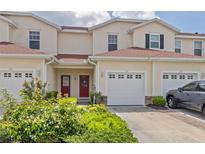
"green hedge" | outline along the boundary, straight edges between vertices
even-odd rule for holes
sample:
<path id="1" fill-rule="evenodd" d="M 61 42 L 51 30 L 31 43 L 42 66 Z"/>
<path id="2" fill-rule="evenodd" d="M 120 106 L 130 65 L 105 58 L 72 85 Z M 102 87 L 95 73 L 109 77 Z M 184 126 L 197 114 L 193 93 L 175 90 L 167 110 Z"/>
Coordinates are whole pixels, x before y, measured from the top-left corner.
<path id="1" fill-rule="evenodd" d="M 155 96 L 153 99 L 153 104 L 159 106 L 165 106 L 166 104 L 166 100 L 162 97 L 164 96 Z"/>
<path id="2" fill-rule="evenodd" d="M 67 142 L 70 143 L 100 143 L 98 142 L 107 143 L 123 142 L 124 143 L 137 142 L 137 140 L 127 126 L 126 122 L 114 114 L 108 111 L 108 109 L 103 105 L 77 106 L 76 103 L 77 99 L 73 98 L 62 98 L 58 100 L 44 100 L 33 102 L 24 102 L 19 104 L 14 107 L 7 110 L 3 118 L 0 122 L 0 142 L 9 142 L 32 143 L 50 143 L 48 142 L 57 143 Z"/>

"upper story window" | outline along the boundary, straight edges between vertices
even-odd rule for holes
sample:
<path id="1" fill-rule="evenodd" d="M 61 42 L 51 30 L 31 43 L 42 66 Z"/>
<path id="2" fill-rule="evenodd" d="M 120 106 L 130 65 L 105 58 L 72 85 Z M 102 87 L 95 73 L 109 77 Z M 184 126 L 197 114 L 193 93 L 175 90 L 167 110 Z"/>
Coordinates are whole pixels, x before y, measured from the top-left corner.
<path id="1" fill-rule="evenodd" d="M 108 37 L 108 51 L 111 51 L 119 49 L 118 48 L 117 41 L 118 43 L 118 36 L 117 35 L 109 34 Z"/>
<path id="2" fill-rule="evenodd" d="M 159 49 L 160 47 L 160 35 L 158 34 L 150 34 L 150 48 Z"/>
<path id="3" fill-rule="evenodd" d="M 175 52 L 177 53 L 181 53 L 181 40 L 177 39 L 175 39 Z"/>
<path id="4" fill-rule="evenodd" d="M 40 49 L 40 32 L 38 31 L 29 31 L 29 47 L 33 49 Z"/>
<path id="5" fill-rule="evenodd" d="M 202 41 L 194 41 L 194 55 L 201 56 L 202 56 Z"/>
<path id="6" fill-rule="evenodd" d="M 158 49 L 164 49 L 164 35 L 162 34 L 152 33 L 150 34 L 145 34 L 145 48 Z"/>

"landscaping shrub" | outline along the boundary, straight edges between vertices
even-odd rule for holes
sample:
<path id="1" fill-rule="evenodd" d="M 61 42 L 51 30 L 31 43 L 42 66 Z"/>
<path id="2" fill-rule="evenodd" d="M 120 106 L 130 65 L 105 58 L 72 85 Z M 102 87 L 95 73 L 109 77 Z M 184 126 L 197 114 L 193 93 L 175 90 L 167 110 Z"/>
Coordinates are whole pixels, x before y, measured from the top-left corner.
<path id="1" fill-rule="evenodd" d="M 157 106 L 165 106 L 166 104 L 166 100 L 162 97 L 164 96 L 155 96 L 153 99 L 153 104 Z"/>
<path id="2" fill-rule="evenodd" d="M 58 91 L 47 91 L 46 94 L 45 98 L 46 100 L 51 99 L 57 99 L 58 95 Z"/>
<path id="3" fill-rule="evenodd" d="M 90 102 L 89 100 L 90 104 L 94 104 L 103 103 L 102 100 L 103 102 L 103 97 L 101 93 L 102 92 L 96 92 L 92 91 L 91 93 L 90 91 Z"/>
<path id="4" fill-rule="evenodd" d="M 108 109 L 103 105 L 77 106 L 74 102 L 75 98 L 69 99 L 73 101 L 71 101 L 67 98 L 60 98 L 59 100 L 52 103 L 49 103 L 45 100 L 33 103 L 34 102 L 23 102 L 22 104 L 18 104 L 15 108 L 8 109 L 3 118 L 0 122 L 0 142 L 6 142 L 41 143 L 48 143 L 46 142 L 59 143 L 65 142 L 72 143 L 100 143 L 98 142 L 107 143 L 124 143 L 137 142 L 137 140 L 127 126 L 126 122 L 117 116 L 108 111 Z"/>

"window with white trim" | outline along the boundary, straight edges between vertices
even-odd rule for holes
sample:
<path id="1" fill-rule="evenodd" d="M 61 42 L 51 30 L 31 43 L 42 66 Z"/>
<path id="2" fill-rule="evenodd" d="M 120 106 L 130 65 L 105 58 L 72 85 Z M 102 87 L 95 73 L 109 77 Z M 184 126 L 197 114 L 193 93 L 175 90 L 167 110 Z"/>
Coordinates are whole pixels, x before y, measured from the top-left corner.
<path id="1" fill-rule="evenodd" d="M 118 40 L 118 36 L 113 34 L 109 34 L 108 37 L 108 51 L 111 51 L 119 49 L 118 48 L 118 43 L 117 45 Z"/>
<path id="2" fill-rule="evenodd" d="M 173 74 L 175 75 L 171 75 L 171 79 L 177 79 L 177 75 Z"/>
<path id="3" fill-rule="evenodd" d="M 175 52 L 177 53 L 181 53 L 181 40 L 179 39 L 175 39 Z"/>
<path id="4" fill-rule="evenodd" d="M 33 49 L 40 49 L 40 31 L 29 31 L 29 47 Z"/>
<path id="5" fill-rule="evenodd" d="M 202 56 L 202 41 L 194 41 L 194 55 L 201 56 Z"/>
<path id="6" fill-rule="evenodd" d="M 157 49 L 161 48 L 160 47 L 160 34 L 150 34 L 150 48 Z"/>
<path id="7" fill-rule="evenodd" d="M 133 79 L 133 75 L 132 74 L 128 74 L 127 77 L 127 79 Z"/>

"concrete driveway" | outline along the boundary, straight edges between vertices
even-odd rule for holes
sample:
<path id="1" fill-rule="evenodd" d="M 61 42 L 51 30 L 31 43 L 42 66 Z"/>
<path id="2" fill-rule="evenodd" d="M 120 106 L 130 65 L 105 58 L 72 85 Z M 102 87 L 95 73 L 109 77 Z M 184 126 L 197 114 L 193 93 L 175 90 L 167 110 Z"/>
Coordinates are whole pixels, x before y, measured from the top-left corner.
<path id="1" fill-rule="evenodd" d="M 110 107 L 110 110 L 118 115 L 126 121 L 127 121 L 128 125 L 140 142 L 145 143 L 165 143 L 169 142 L 173 143 L 177 143 L 184 142 L 182 143 L 197 142 L 205 142 L 205 118 L 197 112 L 190 111 L 185 109 L 169 110 L 158 110 L 152 109 L 148 107 Z"/>

